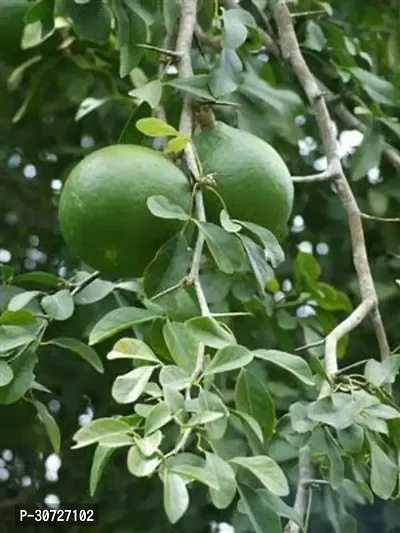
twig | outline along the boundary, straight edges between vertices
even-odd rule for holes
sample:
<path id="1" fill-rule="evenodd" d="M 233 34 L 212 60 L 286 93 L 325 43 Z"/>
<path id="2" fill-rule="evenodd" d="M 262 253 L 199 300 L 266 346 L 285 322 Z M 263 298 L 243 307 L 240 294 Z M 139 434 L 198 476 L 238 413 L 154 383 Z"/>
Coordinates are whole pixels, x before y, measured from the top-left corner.
<path id="1" fill-rule="evenodd" d="M 320 339 L 322 340 L 315 341 L 301 346 L 296 348 L 295 349 L 296 352 L 302 351 L 310 348 L 320 346 L 325 343 L 325 339 Z"/>
<path id="2" fill-rule="evenodd" d="M 197 17 L 197 0 L 183 0 L 182 4 L 179 28 L 176 47 L 176 51 L 180 54 L 180 61 L 178 67 L 178 72 L 181 79 L 190 78 L 193 74 L 191 59 L 191 51 Z M 191 269 L 189 277 L 194 284 L 202 315 L 209 315 L 210 311 L 200 281 L 200 266 L 204 243 L 204 237 L 201 231 L 198 232 Z M 179 128 L 181 132 L 191 134 L 193 129 L 192 97 L 188 93 L 184 96 Z M 205 347 L 204 343 L 199 343 L 195 367 L 190 379 L 190 383 L 186 389 L 185 397 L 189 400 L 191 387 L 201 373 L 204 363 Z M 189 171 L 197 182 L 200 178 L 200 174 L 193 146 L 190 142 L 185 148 L 184 153 Z M 195 193 L 196 216 L 199 221 L 206 221 L 203 196 L 201 191 L 198 187 Z M 184 432 L 180 440 L 171 453 L 176 454 L 184 448 L 192 432 L 192 428 L 188 428 Z"/>
<path id="3" fill-rule="evenodd" d="M 311 476 L 310 449 L 308 444 L 300 449 L 299 454 L 299 477 L 293 509 L 298 513 L 303 521 L 305 514 L 307 508 L 308 494 L 309 492 L 308 487 Z M 300 529 L 299 525 L 291 521 L 290 521 L 285 528 L 284 533 L 299 533 Z"/>
<path id="4" fill-rule="evenodd" d="M 378 300 L 367 255 L 361 214 L 342 167 L 338 151 L 338 144 L 331 119 L 325 99 L 317 82 L 304 59 L 299 46 L 290 12 L 284 0 L 271 0 L 271 7 L 278 29 L 283 60 L 289 61 L 293 71 L 301 84 L 312 106 L 318 126 L 328 161 L 328 166 L 333 165 L 338 176 L 336 182 L 338 194 L 346 211 L 349 223 L 353 256 L 353 260 L 357 274 L 362 300 L 372 313 L 374 327 L 382 360 L 390 356 L 390 350 L 378 307 Z M 330 371 L 337 368 L 337 361 L 331 362 L 332 353 L 327 349 L 332 345 L 327 342 L 325 349 Z M 354 327 L 359 323 L 355 320 Z"/>
<path id="5" fill-rule="evenodd" d="M 100 276 L 100 272 L 99 271 L 95 271 L 86 278 L 74 288 L 71 292 L 71 296 L 74 296 L 85 288 Z"/>
<path id="6" fill-rule="evenodd" d="M 305 16 L 315 15 L 322 14 L 327 15 L 327 14 L 325 10 L 321 9 L 322 10 L 314 10 L 302 12 L 297 12 L 291 13 L 292 18 L 304 17 Z"/>
<path id="7" fill-rule="evenodd" d="M 145 44 L 138 44 L 135 46 L 157 52 L 163 55 L 171 58 L 176 61 L 177 60 L 179 60 L 181 56 L 179 52 L 165 48 L 161 48 L 156 46 Z"/>
<path id="8" fill-rule="evenodd" d="M 325 342 L 325 368 L 328 375 L 331 376 L 338 372 L 337 355 L 337 344 L 339 340 L 358 326 L 371 311 L 374 307 L 375 303 L 374 299 L 371 297 L 365 300 L 343 321 L 327 335 Z"/>
<path id="9" fill-rule="evenodd" d="M 398 223 L 400 222 L 400 218 L 398 217 L 390 218 L 380 217 L 372 215 L 371 215 L 361 212 L 361 216 L 366 219 L 371 220 L 379 221 L 382 222 L 394 223 Z"/>
<path id="10" fill-rule="evenodd" d="M 304 176 L 298 176 L 292 177 L 292 181 L 296 183 L 312 183 L 336 179 L 338 176 L 332 168 L 328 168 L 328 169 L 320 173 L 312 175 Z"/>

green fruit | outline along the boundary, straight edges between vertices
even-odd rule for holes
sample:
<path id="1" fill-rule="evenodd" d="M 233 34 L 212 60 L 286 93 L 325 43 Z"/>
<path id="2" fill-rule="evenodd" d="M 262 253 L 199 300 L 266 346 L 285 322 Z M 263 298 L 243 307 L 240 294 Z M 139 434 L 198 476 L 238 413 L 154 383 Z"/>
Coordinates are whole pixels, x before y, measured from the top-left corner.
<path id="1" fill-rule="evenodd" d="M 271 146 L 261 139 L 247 132 L 233 128 L 218 121 L 212 131 L 202 131 L 194 136 L 194 143 L 205 174 L 213 173 L 216 184 L 216 189 L 223 199 L 232 218 L 255 223 L 268 229 L 281 238 L 286 230 L 288 220 L 292 210 L 294 191 L 292 180 L 288 169 L 281 157 Z M 212 220 L 217 220 L 222 207 L 215 194 L 206 190 L 205 199 L 208 217 Z"/>
<path id="2" fill-rule="evenodd" d="M 105 275 L 116 277 L 139 277 L 160 247 L 182 227 L 177 221 L 161 219 L 152 215 L 147 206 L 147 198 L 161 194 L 188 211 L 191 198 L 189 182 L 184 174 L 170 161 L 160 153 L 145 147 L 130 145 L 113 145 L 98 150 L 83 159 L 71 172 L 64 186 L 59 203 L 59 220 L 62 235 L 71 251 L 92 267 L 99 270 Z"/>
<path id="3" fill-rule="evenodd" d="M 23 53 L 21 49 L 21 41 L 24 25 L 24 17 L 30 6 L 27 0 L 0 0 L 0 60 L 4 61 L 8 64 L 13 65 L 18 63 Z"/>

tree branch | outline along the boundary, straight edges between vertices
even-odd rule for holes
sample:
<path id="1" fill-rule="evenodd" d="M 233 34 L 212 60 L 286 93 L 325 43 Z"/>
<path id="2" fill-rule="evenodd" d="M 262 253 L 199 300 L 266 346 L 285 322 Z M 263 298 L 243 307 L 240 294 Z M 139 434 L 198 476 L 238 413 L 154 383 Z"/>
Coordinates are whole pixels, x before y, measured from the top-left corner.
<path id="1" fill-rule="evenodd" d="M 309 486 L 311 475 L 311 469 L 310 454 L 311 454 L 308 444 L 300 449 L 299 454 L 299 479 L 293 508 L 303 520 L 307 506 L 309 490 Z M 299 533 L 300 529 L 299 525 L 291 521 L 289 521 L 284 530 L 284 533 Z"/>
<path id="2" fill-rule="evenodd" d="M 300 49 L 290 12 L 284 0 L 270 0 L 269 4 L 278 28 L 280 45 L 283 59 L 289 63 L 293 71 L 303 88 L 312 106 L 328 162 L 328 166 L 335 169 L 337 191 L 348 218 L 351 239 L 353 260 L 356 271 L 362 299 L 362 303 L 354 310 L 352 314 L 328 334 L 325 343 L 325 368 L 328 376 L 334 376 L 338 370 L 337 355 L 337 343 L 345 335 L 351 331 L 371 312 L 382 360 L 390 356 L 390 351 L 378 306 L 378 300 L 367 255 L 361 213 L 351 189 L 347 181 L 340 159 L 337 140 L 333 125 L 325 99 L 324 94 L 305 61 Z M 295 508 L 302 518 L 306 515 L 307 499 L 304 493 L 304 479 L 300 471 L 295 504 Z M 291 521 L 286 528 L 285 533 L 298 533 L 299 527 Z M 310 456 L 308 451 L 308 465 L 310 470 Z M 307 478 L 311 477 L 309 472 Z"/>
<path id="3" fill-rule="evenodd" d="M 346 178 L 340 159 L 338 151 L 338 145 L 332 122 L 324 96 L 316 80 L 307 65 L 301 52 L 295 32 L 290 12 L 284 0 L 271 0 L 271 8 L 278 28 L 281 50 L 283 59 L 289 62 L 292 69 L 302 86 L 312 106 L 328 161 L 328 166 L 334 168 L 337 175 L 336 184 L 339 196 L 347 214 L 350 230 L 353 260 L 357 274 L 362 300 L 372 302 L 371 310 L 374 327 L 379 346 L 381 359 L 385 359 L 390 356 L 390 351 L 378 306 L 378 300 L 369 264 L 362 224 L 362 217 L 354 196 Z M 337 362 L 329 366 L 331 368 L 337 367 Z M 354 322 L 354 327 L 359 323 Z"/>

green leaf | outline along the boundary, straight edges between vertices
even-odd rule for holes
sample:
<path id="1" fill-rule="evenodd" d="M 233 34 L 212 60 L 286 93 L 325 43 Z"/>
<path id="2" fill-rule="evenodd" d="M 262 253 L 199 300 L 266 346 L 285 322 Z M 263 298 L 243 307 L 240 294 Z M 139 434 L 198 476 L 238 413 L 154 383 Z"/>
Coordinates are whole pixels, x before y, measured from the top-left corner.
<path id="1" fill-rule="evenodd" d="M 80 2 L 78 3 L 73 0 L 66 0 L 67 11 L 73 22 L 74 28 L 81 39 L 98 43 L 103 43 L 108 39 L 111 28 L 111 18 L 109 10 L 103 2 L 93 2 L 93 1 L 84 3 Z"/>
<path id="2" fill-rule="evenodd" d="M 271 509 L 271 508 L 264 499 L 261 491 L 240 483 L 238 488 L 241 499 L 243 510 L 248 516 L 254 529 L 255 533 L 282 533 L 282 529 L 279 517 L 275 511 Z"/>
<path id="3" fill-rule="evenodd" d="M 143 18 L 134 11 L 130 9 L 124 4 L 113 1 L 113 8 L 116 20 L 117 38 L 117 44 L 120 51 L 120 65 L 119 74 L 121 78 L 127 76 L 141 61 L 143 54 L 143 50 L 135 45 L 147 42 L 147 26 Z"/>
<path id="4" fill-rule="evenodd" d="M 169 351 L 176 365 L 190 373 L 194 370 L 196 363 L 198 347 L 198 343 L 195 338 L 191 333 L 186 325 L 178 322 L 169 322 L 168 320 L 163 329 L 163 335 Z"/>
<path id="5" fill-rule="evenodd" d="M 163 439 L 163 435 L 161 431 L 156 431 L 148 436 L 141 439 L 137 439 L 136 442 L 141 454 L 145 457 L 150 457 L 155 454 L 159 447 Z"/>
<path id="6" fill-rule="evenodd" d="M 336 393 L 331 396 L 325 397 L 314 402 L 309 405 L 308 415 L 311 420 L 327 424 L 338 430 L 347 428 L 355 422 L 358 408 L 357 404 L 353 400 L 351 395 L 340 393 Z"/>
<path id="7" fill-rule="evenodd" d="M 19 326 L 8 325 L 4 326 L 0 326 L 0 354 L 4 354 L 9 351 L 24 345 L 28 345 L 36 339 L 35 335 L 32 334 L 27 330 Z"/>
<path id="8" fill-rule="evenodd" d="M 374 441 L 370 439 L 371 463 L 371 487 L 374 493 L 383 500 L 388 500 L 392 495 L 397 483 L 398 474 L 396 465 L 392 462 L 386 454 Z"/>
<path id="9" fill-rule="evenodd" d="M 330 475 L 329 477 L 331 486 L 334 490 L 338 490 L 344 478 L 344 464 L 340 454 L 336 443 L 328 431 L 325 431 L 327 448 L 330 465 Z"/>
<path id="10" fill-rule="evenodd" d="M 237 221 L 240 225 L 244 227 L 257 237 L 261 244 L 262 244 L 273 267 L 276 268 L 280 263 L 284 261 L 284 253 L 278 241 L 272 232 L 265 228 L 256 224 L 249 222 L 241 221 Z"/>
<path id="11" fill-rule="evenodd" d="M 160 384 L 164 387 L 168 387 L 174 390 L 182 390 L 190 385 L 190 375 L 183 369 L 179 367 L 172 365 L 167 365 L 162 368 L 159 376 Z"/>
<path id="12" fill-rule="evenodd" d="M 47 433 L 55 453 L 59 453 L 60 448 L 61 437 L 59 428 L 55 420 L 48 410 L 46 406 L 40 402 L 34 400 L 34 404 L 37 410 L 40 419 Z"/>
<path id="13" fill-rule="evenodd" d="M 8 306 L 8 310 L 13 311 L 17 311 L 23 308 L 27 305 L 36 297 L 42 293 L 39 291 L 26 291 L 16 295 L 9 301 Z"/>
<path id="14" fill-rule="evenodd" d="M 176 137 L 169 140 L 167 143 L 166 150 L 165 148 L 166 153 L 172 153 L 176 154 L 179 153 L 186 148 L 187 145 L 191 142 L 191 138 L 190 134 L 181 134 Z"/>
<path id="15" fill-rule="evenodd" d="M 89 484 L 90 492 L 90 496 L 93 497 L 95 493 L 100 480 L 101 476 L 115 449 L 102 446 L 100 443 L 95 450 L 91 467 Z"/>
<path id="16" fill-rule="evenodd" d="M 289 493 L 289 486 L 285 475 L 277 463 L 272 458 L 265 456 L 255 456 L 251 457 L 235 457 L 229 461 L 244 468 L 249 471 L 260 480 L 261 483 L 274 494 L 278 496 L 287 496 Z"/>
<path id="17" fill-rule="evenodd" d="M 114 435 L 103 437 L 100 442 L 102 446 L 109 448 L 115 449 L 126 446 L 130 446 L 134 443 L 132 436 L 128 435 L 121 434 L 119 435 Z"/>
<path id="18" fill-rule="evenodd" d="M 74 434 L 73 439 L 76 443 L 73 447 L 74 449 L 84 447 L 101 441 L 102 439 L 120 435 L 127 435 L 130 431 L 130 427 L 127 423 L 117 419 L 109 418 L 99 418 L 82 427 Z"/>
<path id="19" fill-rule="evenodd" d="M 169 407 L 172 414 L 174 415 L 178 412 L 184 409 L 184 405 L 185 401 L 183 395 L 176 390 L 167 385 L 163 387 L 163 394 L 165 401 Z"/>
<path id="20" fill-rule="evenodd" d="M 222 37 L 223 41 L 223 46 L 226 48 L 236 49 L 240 47 L 246 40 L 248 34 L 247 29 L 240 16 L 242 12 L 247 13 L 251 17 L 250 13 L 243 10 L 236 8 L 238 9 L 232 9 L 224 10 L 222 15 L 224 26 Z"/>
<path id="21" fill-rule="evenodd" d="M 258 439 L 260 443 L 263 443 L 264 439 L 263 433 L 260 425 L 254 417 L 245 412 L 241 411 L 233 410 L 232 413 L 240 419 L 242 423 L 250 429 Z"/>
<path id="22" fill-rule="evenodd" d="M 140 119 L 149 117 L 152 112 L 151 108 L 145 101 L 141 105 L 134 109 L 130 117 L 126 123 L 122 131 L 118 140 L 118 144 L 135 144 L 140 145 L 145 135 L 136 128 L 136 124 Z"/>
<path id="23" fill-rule="evenodd" d="M 365 379 L 372 385 L 379 388 L 385 385 L 389 385 L 394 383 L 400 368 L 400 354 L 394 354 L 392 357 L 381 362 L 371 359 L 365 364 L 364 373 Z"/>
<path id="24" fill-rule="evenodd" d="M 237 345 L 228 345 L 218 351 L 208 364 L 207 362 L 202 375 L 206 376 L 226 372 L 239 368 L 244 367 L 252 361 L 254 357 L 253 353 L 243 346 Z"/>
<path id="25" fill-rule="evenodd" d="M 400 91 L 388 81 L 366 70 L 359 67 L 353 67 L 348 70 L 359 81 L 363 89 L 370 97 L 373 100 L 379 104 L 393 106 L 398 106 L 400 101 Z"/>
<path id="26" fill-rule="evenodd" d="M 355 424 L 348 427 L 337 432 L 339 441 L 344 450 L 349 453 L 353 455 L 357 455 L 361 450 L 363 446 L 364 440 L 364 430 L 359 424 Z"/>
<path id="27" fill-rule="evenodd" d="M 136 445 L 130 448 L 128 452 L 127 461 L 127 465 L 128 471 L 132 474 L 137 477 L 147 477 L 154 473 L 158 467 L 160 463 L 160 459 L 156 458 L 147 458 L 142 455 Z"/>
<path id="28" fill-rule="evenodd" d="M 148 103 L 151 108 L 154 109 L 158 106 L 161 100 L 162 96 L 162 90 L 163 86 L 159 79 L 151 81 L 144 85 L 136 88 L 132 90 L 128 93 L 135 101 L 138 106 L 144 102 Z M 150 119 L 139 119 L 142 120 L 152 120 Z M 141 131 L 145 133 L 142 129 Z"/>
<path id="29" fill-rule="evenodd" d="M 2 360 L 0 360 L 0 388 L 5 386 L 9 384 L 12 380 L 14 376 L 14 374 L 11 366 L 6 361 Z"/>
<path id="30" fill-rule="evenodd" d="M 389 118 L 385 118 L 381 117 L 378 119 L 385 125 L 400 139 L 400 124 L 399 122 Z"/>
<path id="31" fill-rule="evenodd" d="M 29 282 L 42 285 L 49 285 L 55 287 L 64 284 L 64 280 L 56 275 L 45 272 L 37 271 L 21 274 L 14 277 L 14 282 L 19 284 L 20 283 Z"/>
<path id="32" fill-rule="evenodd" d="M 293 508 L 288 505 L 280 498 L 266 489 L 258 489 L 257 491 L 258 499 L 260 500 L 279 516 L 287 518 L 301 527 L 299 528 L 303 528 L 302 521 L 300 516 Z M 243 487 L 243 485 L 240 486 Z"/>
<path id="33" fill-rule="evenodd" d="M 115 344 L 111 352 L 108 353 L 107 358 L 111 360 L 116 359 L 131 359 L 143 361 L 152 362 L 159 364 L 159 360 L 149 346 L 142 341 L 138 339 L 130 338 L 122 338 Z"/>
<path id="34" fill-rule="evenodd" d="M 272 271 L 270 265 L 269 265 L 263 248 L 256 243 L 251 239 L 245 235 L 239 235 L 239 238 L 242 243 L 244 249 L 258 285 L 259 293 L 264 296 L 266 283 L 271 277 Z"/>
<path id="35" fill-rule="evenodd" d="M 97 322 L 91 331 L 89 337 L 89 345 L 95 345 L 109 338 L 126 329 L 135 325 L 151 321 L 159 317 L 159 315 L 145 309 L 134 307 L 121 307 L 123 308 L 118 308 L 108 313 Z"/>
<path id="36" fill-rule="evenodd" d="M 209 86 L 212 93 L 216 98 L 233 93 L 241 83 L 243 66 L 239 56 L 236 51 L 232 49 L 224 48 L 219 55 L 213 70 L 211 72 L 209 82 Z"/>
<path id="37" fill-rule="evenodd" d="M 267 442 L 273 433 L 275 422 L 275 410 L 273 402 L 263 379 L 259 376 L 249 370 L 243 369 L 240 373 L 239 377 L 236 383 L 235 392 L 235 402 L 237 410 L 248 414 L 254 418 L 260 426 L 265 439 Z"/>
<path id="38" fill-rule="evenodd" d="M 326 38 L 320 26 L 312 20 L 308 20 L 306 26 L 306 38 L 303 44 L 307 48 L 320 52 L 325 48 L 326 42 Z"/>
<path id="39" fill-rule="evenodd" d="M 25 309 L 21 309 L 17 311 L 4 311 L 0 316 L 0 325 L 21 326 L 26 326 L 31 325 L 36 323 L 36 318 L 34 314 L 29 311 Z"/>
<path id="40" fill-rule="evenodd" d="M 202 411 L 214 412 L 222 414 L 220 418 L 211 422 L 204 423 L 204 427 L 207 433 L 209 439 L 214 440 L 222 439 L 226 431 L 228 423 L 229 410 L 228 409 L 220 398 L 220 397 L 206 390 L 202 390 L 198 395 L 199 406 Z"/>
<path id="41" fill-rule="evenodd" d="M 214 422 L 224 417 L 224 413 L 211 411 L 205 411 L 198 413 L 194 413 L 189 420 L 185 425 L 187 427 L 194 427 L 199 426 L 205 424 Z"/>
<path id="42" fill-rule="evenodd" d="M 139 120 L 136 124 L 137 129 L 146 135 L 152 137 L 175 136 L 179 135 L 179 131 L 174 128 L 174 127 L 159 119 L 151 117 L 153 118 L 144 118 Z"/>
<path id="43" fill-rule="evenodd" d="M 207 245 L 214 260 L 221 271 L 227 274 L 232 274 L 241 267 L 244 257 L 243 250 L 239 240 L 236 236 L 209 222 L 197 222 L 200 229 L 203 232 Z"/>
<path id="44" fill-rule="evenodd" d="M 311 386 L 316 386 L 309 366 L 303 358 L 277 350 L 270 350 L 260 349 L 253 352 L 256 357 L 275 365 L 285 370 L 290 373 L 299 380 L 305 384 Z"/>
<path id="45" fill-rule="evenodd" d="M 160 293 L 178 284 L 182 281 L 186 274 L 190 264 L 190 256 L 188 248 L 188 243 L 185 237 L 182 233 L 178 233 L 164 244 L 159 250 L 154 258 L 147 267 L 144 274 L 144 285 L 146 294 L 149 298 Z"/>
<path id="46" fill-rule="evenodd" d="M 29 350 L 25 350 L 17 359 L 13 360 L 10 364 L 14 376 L 11 382 L 4 386 L 0 387 L 0 405 L 8 405 L 16 402 L 25 395 L 25 394 L 33 385 L 35 377 L 34 373 L 34 369 L 37 362 L 37 357 L 35 353 Z"/>
<path id="47" fill-rule="evenodd" d="M 219 349 L 232 344 L 236 344 L 236 340 L 233 334 L 229 328 L 214 318 L 205 316 L 203 317 L 195 317 L 185 322 L 186 326 L 193 336 L 206 345 L 214 348 Z"/>
<path id="48" fill-rule="evenodd" d="M 218 489 L 210 488 L 210 496 L 214 506 L 219 509 L 225 509 L 231 504 L 236 494 L 237 488 L 235 474 L 231 466 L 219 456 L 205 451 L 206 459 L 206 468 L 216 477 L 218 485 Z"/>
<path id="49" fill-rule="evenodd" d="M 145 425 L 145 434 L 146 436 L 150 434 L 164 426 L 172 419 L 172 416 L 168 405 L 164 400 L 154 406 L 151 410 L 146 420 Z"/>
<path id="50" fill-rule="evenodd" d="M 104 369 L 102 361 L 95 351 L 90 347 L 75 338 L 60 337 L 49 340 L 47 343 L 52 345 L 56 345 L 60 347 L 73 352 L 78 355 L 96 369 L 98 372 L 103 373 Z"/>
<path id="51" fill-rule="evenodd" d="M 82 290 L 77 293 L 74 297 L 75 304 L 80 305 L 86 305 L 94 303 L 103 299 L 111 293 L 115 289 L 115 284 L 111 282 L 97 279 L 95 280 Z"/>
<path id="52" fill-rule="evenodd" d="M 384 419 L 389 420 L 395 419 L 400 417 L 400 411 L 388 405 L 382 404 L 378 404 L 376 405 L 372 405 L 371 407 L 367 407 L 364 412 L 371 416 Z"/>
<path id="53" fill-rule="evenodd" d="M 183 210 L 182 207 L 174 203 L 170 200 L 163 196 L 159 195 L 157 196 L 152 196 L 147 199 L 147 204 L 148 208 L 152 214 L 156 217 L 164 219 L 180 220 L 185 221 L 190 220 L 190 215 Z"/>
<path id="54" fill-rule="evenodd" d="M 209 81 L 209 74 L 199 74 L 187 79 L 182 80 L 178 78 L 170 81 L 164 84 L 171 86 L 180 90 L 186 92 L 206 101 L 215 102 L 217 101 L 214 95 L 210 92 Z"/>
<path id="55" fill-rule="evenodd" d="M 168 464 L 168 469 L 172 472 L 178 474 L 191 481 L 197 481 L 211 488 L 218 490 L 219 487 L 215 472 L 209 471 L 205 466 L 199 466 L 189 463 L 185 459 L 181 462 L 179 462 L 180 455 L 175 458 L 179 460 Z"/>
<path id="56" fill-rule="evenodd" d="M 165 27 L 168 33 L 172 32 L 177 22 L 181 12 L 181 0 L 163 0 L 162 5 L 163 3 L 163 14 Z"/>
<path id="57" fill-rule="evenodd" d="M 295 270 L 296 282 L 304 281 L 307 286 L 312 285 L 320 276 L 321 272 L 321 268 L 318 262 L 312 254 L 302 252 L 298 252 L 295 262 Z"/>
<path id="58" fill-rule="evenodd" d="M 123 375 L 117 377 L 112 388 L 112 395 L 115 401 L 121 404 L 133 403 L 138 399 L 143 392 L 152 374 L 156 367 L 154 366 L 141 366 Z"/>
<path id="59" fill-rule="evenodd" d="M 187 510 L 189 506 L 189 495 L 184 481 L 181 476 L 170 472 L 166 469 L 164 476 L 164 488 L 163 499 L 164 509 L 171 524 L 177 523 Z M 165 3 L 168 0 L 164 0 Z"/>
<path id="60" fill-rule="evenodd" d="M 370 128 L 364 135 L 363 141 L 354 154 L 352 158 L 352 179 L 356 181 L 366 176 L 371 169 L 379 167 L 383 148 L 383 141 L 381 136 L 377 132 Z"/>
<path id="61" fill-rule="evenodd" d="M 48 314 L 51 319 L 58 321 L 62 321 L 66 320 L 71 317 L 74 311 L 74 301 L 69 290 L 63 289 L 54 294 L 45 296 L 41 301 L 41 305 L 44 311 Z"/>

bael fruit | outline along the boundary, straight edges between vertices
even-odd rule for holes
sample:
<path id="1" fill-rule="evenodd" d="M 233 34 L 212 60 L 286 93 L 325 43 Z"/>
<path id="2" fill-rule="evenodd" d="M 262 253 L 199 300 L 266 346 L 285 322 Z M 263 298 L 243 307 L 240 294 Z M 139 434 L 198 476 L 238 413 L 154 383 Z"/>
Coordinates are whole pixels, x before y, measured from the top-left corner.
<path id="1" fill-rule="evenodd" d="M 62 235 L 71 251 L 92 267 L 99 270 L 105 275 L 116 277 L 139 277 L 160 247 L 180 229 L 181 224 L 176 221 L 157 218 L 151 214 L 147 206 L 147 198 L 161 194 L 188 211 L 190 206 L 191 196 L 189 183 L 185 175 L 170 161 L 157 151 L 145 147 L 132 145 L 112 145 L 98 150 L 83 159 L 70 173 L 62 191 L 59 206 L 59 221 Z"/>
<path id="2" fill-rule="evenodd" d="M 17 64 L 23 54 L 21 47 L 21 41 L 24 25 L 24 17 L 31 5 L 27 0 L 0 0 L 0 59 L 6 63 L 12 65 Z"/>
<path id="3" fill-rule="evenodd" d="M 203 174 L 214 173 L 214 178 L 216 182 L 216 189 L 223 199 L 232 218 L 255 223 L 268 229 L 278 237 L 283 237 L 287 232 L 287 223 L 292 210 L 294 190 L 289 170 L 280 156 L 271 146 L 261 139 L 249 133 L 229 126 L 217 121 L 213 129 L 201 131 L 194 136 L 194 143 L 202 166 Z M 218 220 L 222 206 L 215 194 L 210 191 L 205 192 L 205 201 L 208 215 L 211 220 Z"/>

